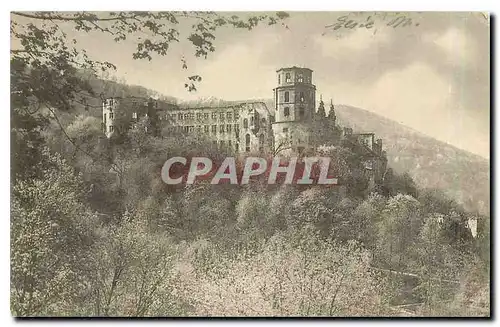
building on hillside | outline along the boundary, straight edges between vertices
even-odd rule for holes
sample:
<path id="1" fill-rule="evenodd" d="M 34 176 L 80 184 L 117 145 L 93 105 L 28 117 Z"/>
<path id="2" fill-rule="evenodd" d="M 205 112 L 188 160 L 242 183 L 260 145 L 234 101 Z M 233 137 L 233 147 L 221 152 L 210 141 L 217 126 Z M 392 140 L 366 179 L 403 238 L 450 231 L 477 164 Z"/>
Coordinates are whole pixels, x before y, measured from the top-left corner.
<path id="1" fill-rule="evenodd" d="M 293 66 L 276 70 L 277 86 L 274 90 L 274 108 L 269 108 L 263 101 L 251 101 L 222 105 L 199 107 L 182 107 L 176 104 L 150 99 L 127 99 L 111 98 L 103 101 L 103 130 L 108 138 L 133 126 L 143 118 L 147 116 L 152 133 L 159 135 L 167 135 L 173 133 L 197 134 L 211 138 L 214 145 L 242 153 L 260 153 L 289 156 L 294 154 L 307 155 L 314 152 L 317 146 L 325 144 L 337 145 L 342 140 L 354 145 L 362 155 L 365 170 L 372 184 L 381 182 L 387 167 L 386 153 L 382 149 L 382 139 L 375 140 L 375 133 L 362 133 L 354 134 L 351 128 L 342 129 L 336 123 L 336 114 L 332 102 L 327 116 L 322 98 L 316 113 L 316 87 L 313 83 L 311 69 Z"/>

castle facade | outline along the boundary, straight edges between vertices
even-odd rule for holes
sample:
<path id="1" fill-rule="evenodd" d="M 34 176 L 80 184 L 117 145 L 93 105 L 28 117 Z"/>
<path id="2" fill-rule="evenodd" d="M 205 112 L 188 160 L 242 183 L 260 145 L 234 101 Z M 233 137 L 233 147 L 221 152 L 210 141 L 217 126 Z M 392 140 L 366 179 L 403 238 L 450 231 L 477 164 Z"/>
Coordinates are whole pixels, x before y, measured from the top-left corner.
<path id="1" fill-rule="evenodd" d="M 317 112 L 315 107 L 316 101 L 316 87 L 313 83 L 312 69 L 292 66 L 292 67 L 278 69 L 276 73 L 277 85 L 274 89 L 274 106 L 270 108 L 264 102 L 258 101 L 241 102 L 236 104 L 199 107 L 182 107 L 178 105 L 150 99 L 121 99 L 111 98 L 103 101 L 103 131 L 109 139 L 120 132 L 123 125 L 120 121 L 138 122 L 142 117 L 148 117 L 151 123 L 151 132 L 159 136 L 173 134 L 195 134 L 207 136 L 215 145 L 239 153 L 256 153 L 287 156 L 294 154 L 302 155 L 313 154 L 318 146 L 325 144 L 337 145 L 343 142 L 354 144 L 363 155 L 366 171 L 373 183 L 380 181 L 385 173 L 387 161 L 381 139 L 375 140 L 374 133 L 364 133 L 354 134 L 350 128 L 341 129 L 336 123 L 335 109 L 331 103 L 329 115 L 326 115 L 322 98 Z"/>

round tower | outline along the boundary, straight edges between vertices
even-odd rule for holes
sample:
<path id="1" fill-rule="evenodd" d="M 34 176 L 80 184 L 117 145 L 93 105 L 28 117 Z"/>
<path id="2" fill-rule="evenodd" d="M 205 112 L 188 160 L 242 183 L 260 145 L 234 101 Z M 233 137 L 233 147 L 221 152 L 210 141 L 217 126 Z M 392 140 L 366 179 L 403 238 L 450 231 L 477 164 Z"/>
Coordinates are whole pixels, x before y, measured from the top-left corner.
<path id="1" fill-rule="evenodd" d="M 273 130 L 275 141 L 274 147 L 275 153 L 279 154 L 302 153 L 311 148 L 310 136 L 311 134 L 311 123 L 314 118 L 316 101 L 315 96 L 316 87 L 312 82 L 312 70 L 308 68 L 293 67 L 287 68 L 282 68 L 277 71 L 277 77 L 278 85 L 274 90 L 275 112 L 275 120 L 273 123 Z"/>

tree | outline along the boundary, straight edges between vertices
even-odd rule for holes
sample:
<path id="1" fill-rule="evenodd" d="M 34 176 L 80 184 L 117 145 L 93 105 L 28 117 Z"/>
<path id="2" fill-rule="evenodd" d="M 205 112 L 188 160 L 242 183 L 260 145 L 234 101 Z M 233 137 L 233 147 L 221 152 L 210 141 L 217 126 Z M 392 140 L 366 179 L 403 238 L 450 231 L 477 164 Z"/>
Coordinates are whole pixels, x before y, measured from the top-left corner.
<path id="1" fill-rule="evenodd" d="M 84 196 L 83 185 L 80 176 L 74 174 L 73 169 L 57 155 L 50 155 L 46 149 L 41 153 L 44 160 L 38 163 L 42 168 L 41 178 L 17 182 L 13 188 L 11 219 L 11 309 L 14 316 L 33 316 L 61 314 L 73 310 L 73 306 L 86 277 L 81 272 L 90 254 L 95 216 L 86 209 L 82 201 Z"/>

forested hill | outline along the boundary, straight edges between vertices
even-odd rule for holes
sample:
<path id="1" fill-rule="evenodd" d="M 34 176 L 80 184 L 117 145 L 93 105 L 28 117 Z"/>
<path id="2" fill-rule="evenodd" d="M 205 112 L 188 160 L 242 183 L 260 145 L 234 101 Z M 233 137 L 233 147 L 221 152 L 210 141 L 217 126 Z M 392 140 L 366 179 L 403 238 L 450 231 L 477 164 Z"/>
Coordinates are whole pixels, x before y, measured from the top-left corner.
<path id="1" fill-rule="evenodd" d="M 394 170 L 401 173 L 406 171 L 410 173 L 417 184 L 422 187 L 441 189 L 464 206 L 469 211 L 478 211 L 482 214 L 489 215 L 490 199 L 490 187 L 489 160 L 430 137 L 394 121 L 365 110 L 345 105 L 337 105 L 335 108 L 340 125 L 352 127 L 356 131 L 374 132 L 379 137 L 383 139 L 383 145 L 387 153 L 389 164 Z"/>
<path id="2" fill-rule="evenodd" d="M 489 215 L 490 208 L 489 167 L 489 160 L 473 154 L 427 136 L 399 123 L 363 109 L 345 105 L 335 105 L 339 125 L 346 127 L 351 127 L 358 132 L 374 132 L 378 137 L 383 139 L 383 145 L 387 153 L 390 167 L 399 173 L 409 172 L 419 186 L 425 188 L 435 188 L 443 190 L 446 194 L 460 203 L 469 211 L 473 211 L 485 215 Z M 147 97 L 152 96 L 184 106 L 193 106 L 237 103 L 251 100 L 227 101 L 215 98 L 206 98 L 195 101 L 183 102 L 173 97 L 164 96 L 140 86 L 125 85 L 116 81 L 90 80 L 91 84 L 96 93 L 106 96 L 132 96 Z M 90 114 L 100 117 L 100 107 L 97 102 L 90 108 Z M 274 105 L 272 99 L 257 99 L 256 101 L 264 101 L 271 112 Z M 85 109 L 81 106 L 77 111 L 81 112 Z"/>

